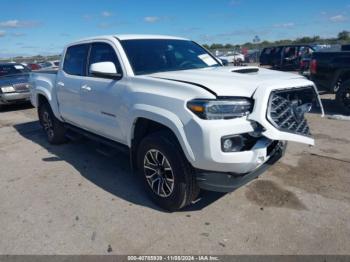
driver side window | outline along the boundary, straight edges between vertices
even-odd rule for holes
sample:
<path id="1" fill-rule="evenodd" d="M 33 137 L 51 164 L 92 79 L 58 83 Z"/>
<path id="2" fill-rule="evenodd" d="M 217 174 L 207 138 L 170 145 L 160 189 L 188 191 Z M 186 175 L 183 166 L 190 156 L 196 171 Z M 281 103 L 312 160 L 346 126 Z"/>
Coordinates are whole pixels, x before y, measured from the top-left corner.
<path id="1" fill-rule="evenodd" d="M 89 61 L 89 69 L 91 64 L 101 62 L 113 62 L 117 70 L 117 72 L 121 73 L 122 71 L 121 66 L 115 51 L 109 44 L 100 42 L 102 43 L 94 43 L 92 44 L 90 56 Z M 89 71 L 89 76 L 93 76 L 92 75 Z"/>

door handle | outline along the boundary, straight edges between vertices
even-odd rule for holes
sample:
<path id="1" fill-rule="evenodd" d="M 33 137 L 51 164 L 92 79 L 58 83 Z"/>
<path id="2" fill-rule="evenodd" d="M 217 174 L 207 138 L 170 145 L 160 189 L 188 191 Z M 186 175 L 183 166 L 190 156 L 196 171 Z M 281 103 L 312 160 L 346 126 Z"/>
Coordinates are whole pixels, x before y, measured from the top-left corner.
<path id="1" fill-rule="evenodd" d="M 81 86 L 81 89 L 84 91 L 91 91 L 91 87 L 88 86 L 88 85 L 85 85 Z"/>
<path id="2" fill-rule="evenodd" d="M 65 85 L 64 83 L 60 81 L 61 82 L 57 82 L 57 86 L 62 87 L 66 86 Z"/>

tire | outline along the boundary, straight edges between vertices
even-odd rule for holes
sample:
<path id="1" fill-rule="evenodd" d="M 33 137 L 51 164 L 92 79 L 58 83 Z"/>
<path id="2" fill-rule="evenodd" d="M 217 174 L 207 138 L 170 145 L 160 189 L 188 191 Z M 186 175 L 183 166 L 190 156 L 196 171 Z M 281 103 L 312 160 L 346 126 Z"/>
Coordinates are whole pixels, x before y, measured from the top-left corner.
<path id="1" fill-rule="evenodd" d="M 137 157 L 137 165 L 138 171 L 143 181 L 144 186 L 148 194 L 155 204 L 164 209 L 170 211 L 176 211 L 181 209 L 190 204 L 199 195 L 199 189 L 197 185 L 190 165 L 184 155 L 176 138 L 171 132 L 165 131 L 160 131 L 149 135 L 142 140 L 138 148 Z"/>
<path id="2" fill-rule="evenodd" d="M 50 144 L 62 144 L 68 141 L 65 135 L 66 133 L 66 129 L 63 124 L 63 123 L 58 120 L 54 115 L 49 104 L 45 103 L 40 106 L 38 111 L 39 115 L 40 124 L 41 124 L 47 136 L 47 138 Z"/>
<path id="3" fill-rule="evenodd" d="M 350 113 L 350 80 L 346 81 L 347 82 L 342 83 L 337 93 L 336 94 L 336 99 L 337 103 L 342 109 L 344 113 L 349 115 Z"/>

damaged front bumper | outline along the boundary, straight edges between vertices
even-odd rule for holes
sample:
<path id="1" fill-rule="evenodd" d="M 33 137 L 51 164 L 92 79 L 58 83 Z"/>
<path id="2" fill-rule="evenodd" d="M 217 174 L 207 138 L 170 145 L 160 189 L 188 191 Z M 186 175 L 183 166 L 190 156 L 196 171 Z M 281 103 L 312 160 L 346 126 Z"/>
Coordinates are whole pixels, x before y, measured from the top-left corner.
<path id="1" fill-rule="evenodd" d="M 240 187 L 261 175 L 263 173 L 270 167 L 278 161 L 284 154 L 287 146 L 287 142 L 283 142 L 275 141 L 274 147 L 271 152 L 269 159 L 264 163 L 251 172 L 244 174 L 238 174 L 217 172 L 198 170 L 196 176 L 197 183 L 200 188 L 205 190 L 219 192 L 230 192 Z"/>

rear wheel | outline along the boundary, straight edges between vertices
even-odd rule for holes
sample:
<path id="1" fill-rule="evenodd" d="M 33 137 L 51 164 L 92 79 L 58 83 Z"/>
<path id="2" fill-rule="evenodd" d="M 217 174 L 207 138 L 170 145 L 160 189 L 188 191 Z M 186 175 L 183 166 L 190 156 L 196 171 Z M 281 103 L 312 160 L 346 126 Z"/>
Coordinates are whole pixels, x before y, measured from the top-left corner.
<path id="1" fill-rule="evenodd" d="M 342 110 L 347 114 L 350 114 L 350 80 L 347 81 L 341 84 L 337 93 L 336 94 L 336 99 L 337 103 L 341 106 Z"/>
<path id="2" fill-rule="evenodd" d="M 162 208 L 171 211 L 176 211 L 190 204 L 198 196 L 199 190 L 190 166 L 175 138 L 170 132 L 165 131 L 161 131 L 149 135 L 142 140 L 138 149 L 137 166 L 147 192 L 153 201 Z"/>
<path id="3" fill-rule="evenodd" d="M 45 103 L 39 107 L 39 119 L 42 126 L 47 136 L 49 143 L 54 144 L 61 144 L 66 142 L 67 140 L 66 135 L 65 137 L 66 129 L 61 121 L 59 121 L 54 115 L 49 104 Z"/>

